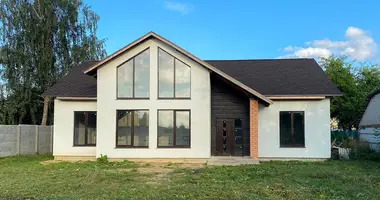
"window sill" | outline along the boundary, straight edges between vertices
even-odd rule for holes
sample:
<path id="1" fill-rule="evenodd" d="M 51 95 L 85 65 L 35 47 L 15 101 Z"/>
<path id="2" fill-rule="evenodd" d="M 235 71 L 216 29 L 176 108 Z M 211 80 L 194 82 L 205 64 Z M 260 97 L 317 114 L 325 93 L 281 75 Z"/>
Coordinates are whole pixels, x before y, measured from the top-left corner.
<path id="1" fill-rule="evenodd" d="M 96 145 L 73 145 L 73 147 L 96 147 Z"/>
<path id="2" fill-rule="evenodd" d="M 191 98 L 159 98 L 156 100 L 191 100 Z"/>
<path id="3" fill-rule="evenodd" d="M 192 147 L 188 146 L 161 146 L 157 147 L 157 149 L 189 149 Z"/>
<path id="4" fill-rule="evenodd" d="M 150 98 L 116 98 L 116 100 L 150 100 Z"/>
<path id="5" fill-rule="evenodd" d="M 147 149 L 150 147 L 148 146 L 116 146 L 115 149 Z"/>
<path id="6" fill-rule="evenodd" d="M 307 148 L 304 146 L 281 146 L 278 148 Z"/>

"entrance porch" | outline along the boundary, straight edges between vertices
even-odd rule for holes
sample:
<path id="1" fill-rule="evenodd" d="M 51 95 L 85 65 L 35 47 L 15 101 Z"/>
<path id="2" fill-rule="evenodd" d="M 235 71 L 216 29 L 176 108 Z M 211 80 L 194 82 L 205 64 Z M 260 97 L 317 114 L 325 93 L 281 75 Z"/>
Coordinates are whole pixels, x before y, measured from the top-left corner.
<path id="1" fill-rule="evenodd" d="M 249 157 L 252 159 L 258 160 L 258 105 L 259 103 L 257 98 L 242 91 L 235 87 L 231 84 L 222 80 L 216 76 L 211 76 L 211 156 L 222 156 Z"/>

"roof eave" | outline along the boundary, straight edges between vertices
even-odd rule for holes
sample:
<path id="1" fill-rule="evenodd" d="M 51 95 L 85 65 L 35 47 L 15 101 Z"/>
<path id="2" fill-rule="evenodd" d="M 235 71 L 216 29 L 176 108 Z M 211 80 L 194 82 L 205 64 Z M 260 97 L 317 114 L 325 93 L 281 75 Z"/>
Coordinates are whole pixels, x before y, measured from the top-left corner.
<path id="1" fill-rule="evenodd" d="M 288 95 L 265 95 L 270 99 L 278 99 L 282 98 L 295 99 L 319 99 L 317 98 L 321 99 L 330 97 L 339 96 L 343 96 L 343 94 L 339 93 L 341 94 L 306 94 Z"/>
<path id="2" fill-rule="evenodd" d="M 96 101 L 97 99 L 97 97 L 56 97 L 56 99 L 66 101 Z"/>

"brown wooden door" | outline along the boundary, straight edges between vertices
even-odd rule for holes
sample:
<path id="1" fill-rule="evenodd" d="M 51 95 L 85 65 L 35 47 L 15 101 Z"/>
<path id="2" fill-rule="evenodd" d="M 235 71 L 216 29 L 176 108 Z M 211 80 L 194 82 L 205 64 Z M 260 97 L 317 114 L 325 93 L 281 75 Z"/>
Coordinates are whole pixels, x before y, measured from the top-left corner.
<path id="1" fill-rule="evenodd" d="M 234 134 L 234 121 L 231 119 L 217 119 L 217 124 L 216 131 L 217 129 L 216 138 L 216 155 L 223 156 L 230 156 L 234 155 L 234 147 L 235 143 Z"/>

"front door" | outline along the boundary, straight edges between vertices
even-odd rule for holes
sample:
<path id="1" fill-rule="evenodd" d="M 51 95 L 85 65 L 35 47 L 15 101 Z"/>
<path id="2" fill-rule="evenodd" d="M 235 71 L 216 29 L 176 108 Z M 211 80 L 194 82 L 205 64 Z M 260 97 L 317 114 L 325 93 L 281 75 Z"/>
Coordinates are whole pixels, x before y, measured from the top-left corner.
<path id="1" fill-rule="evenodd" d="M 217 119 L 216 138 L 216 154 L 220 156 L 230 156 L 234 155 L 235 140 L 234 129 L 234 121 L 231 119 Z"/>

